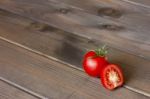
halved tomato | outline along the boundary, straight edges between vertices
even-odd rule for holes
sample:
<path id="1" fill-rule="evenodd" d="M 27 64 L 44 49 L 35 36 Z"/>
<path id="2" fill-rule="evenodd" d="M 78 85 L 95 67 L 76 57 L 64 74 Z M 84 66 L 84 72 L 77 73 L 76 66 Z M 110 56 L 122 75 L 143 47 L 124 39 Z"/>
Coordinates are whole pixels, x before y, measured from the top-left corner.
<path id="1" fill-rule="evenodd" d="M 123 85 L 124 81 L 124 79 L 122 71 L 120 67 L 114 64 L 110 64 L 106 66 L 102 71 L 100 75 L 101 75 L 101 81 L 104 87 L 110 90 L 112 90 L 118 87 Z"/>

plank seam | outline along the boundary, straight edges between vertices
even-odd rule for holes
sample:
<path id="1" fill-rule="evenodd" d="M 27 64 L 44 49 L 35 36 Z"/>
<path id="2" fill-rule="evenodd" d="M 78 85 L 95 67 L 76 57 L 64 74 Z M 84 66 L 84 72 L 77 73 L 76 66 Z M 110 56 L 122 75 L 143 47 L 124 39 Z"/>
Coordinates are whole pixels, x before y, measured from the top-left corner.
<path id="1" fill-rule="evenodd" d="M 73 68 L 78 70 L 83 71 L 83 69 L 77 67 L 66 62 L 62 61 L 58 59 L 48 55 L 36 50 L 34 50 L 30 48 L 18 43 L 5 38 L 0 36 L 0 39 L 9 43 L 15 45 L 19 47 L 27 50 L 34 53 L 44 57 L 55 61 L 69 66 Z"/>
<path id="2" fill-rule="evenodd" d="M 146 8 L 150 8 L 150 6 L 149 6 L 139 3 L 133 1 L 127 0 L 121 0 L 123 1 L 134 5 L 141 6 Z"/>
<path id="3" fill-rule="evenodd" d="M 67 66 L 72 68 L 83 72 L 84 70 L 81 68 L 79 68 L 66 62 L 62 61 L 58 59 L 48 55 L 36 50 L 34 50 L 30 48 L 18 43 L 5 38 L 0 36 L 0 39 L 9 43 L 17 46 L 24 49 L 39 55 L 51 60 L 53 60 L 62 64 L 68 65 Z M 136 93 L 141 94 L 145 96 L 150 97 L 150 94 L 146 92 L 139 90 L 136 89 L 126 85 L 122 86 L 127 89 Z M 41 99 L 48 99 L 45 97 L 43 98 Z"/>
<path id="4" fill-rule="evenodd" d="M 145 96 L 150 97 L 150 94 L 140 90 L 138 90 L 132 87 L 130 87 L 126 85 L 124 85 L 124 87 L 134 92 L 139 93 Z"/>
<path id="5" fill-rule="evenodd" d="M 26 93 L 27 93 L 37 98 L 42 99 L 48 99 L 48 98 L 41 95 L 30 90 L 19 85 L 6 79 L 2 77 L 0 77 L 0 80 L 12 86 L 21 90 Z"/>
<path id="6" fill-rule="evenodd" d="M 71 32 L 69 31 L 67 31 L 61 28 L 59 28 L 55 25 L 48 23 L 42 20 L 38 20 L 29 16 L 22 16 L 24 15 L 17 13 L 19 12 L 12 11 L 2 7 L 0 7 L 0 9 L 4 10 L 9 12 L 20 16 L 26 18 L 39 22 L 52 26 L 59 29 L 63 30 L 67 32 Z M 124 53 L 126 53 L 136 56 L 140 58 L 144 58 L 142 59 L 147 60 L 149 61 L 150 59 L 145 57 L 143 56 L 145 55 L 139 54 L 137 56 L 136 52 L 135 54 L 133 50 L 126 50 L 128 51 L 122 50 L 122 49 L 118 47 L 119 48 L 111 46 L 110 47 L 114 49 L 115 49 Z M 92 37 L 80 34 L 79 34 L 74 31 L 73 33 L 72 31 L 72 34 L 85 38 L 89 40 L 90 40 L 94 39 Z M 105 42 L 102 42 L 101 40 L 101 42 L 105 44 Z M 109 45 L 108 44 L 108 46 L 109 46 Z"/>

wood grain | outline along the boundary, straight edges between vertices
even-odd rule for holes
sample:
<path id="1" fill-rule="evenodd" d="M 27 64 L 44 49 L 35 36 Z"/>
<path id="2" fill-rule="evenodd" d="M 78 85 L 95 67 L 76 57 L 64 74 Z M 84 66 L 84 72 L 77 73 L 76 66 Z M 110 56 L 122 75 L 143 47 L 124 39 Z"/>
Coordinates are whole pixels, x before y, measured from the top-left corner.
<path id="1" fill-rule="evenodd" d="M 89 39 L 78 36 L 68 32 L 63 31 L 63 30 L 52 27 L 46 24 L 37 22 L 26 18 L 21 17 L 17 15 L 1 10 L 0 19 L 0 36 L 18 43 L 40 52 L 44 54 L 48 55 L 65 62 L 78 67 L 78 68 L 82 68 L 81 63 L 82 65 L 82 58 L 85 52 L 88 50 L 94 49 L 102 45 L 102 42 L 97 41 L 93 40 L 89 40 Z M 128 86 L 147 93 L 150 93 L 150 85 L 149 87 L 150 79 L 150 71 L 149 69 L 150 61 L 143 58 L 138 57 L 131 54 L 127 53 L 124 52 L 111 47 L 109 47 L 109 60 L 114 63 L 120 64 L 125 72 L 126 84 Z"/>
<path id="2" fill-rule="evenodd" d="M 0 99 L 39 99 L 35 97 L 29 94 L 28 94 L 21 90 L 14 87 L 9 84 L 7 84 L 7 83 L 0 80 Z"/>
<path id="3" fill-rule="evenodd" d="M 74 6 L 82 9 L 87 11 L 88 12 L 97 14 L 98 10 L 102 8 L 110 8 L 114 9 L 113 8 L 117 10 L 118 11 L 122 11 L 122 14 L 125 14 L 123 15 L 127 14 L 136 13 L 134 12 L 139 13 L 148 14 L 150 12 L 149 9 L 148 5 L 150 4 L 149 1 L 150 0 L 70 0 L 72 1 L 68 0 L 49 0 L 51 1 L 55 1 Z M 114 15 L 121 15 L 119 14 L 116 13 L 112 14 L 112 16 L 110 15 L 108 15 L 108 17 L 112 17 Z M 119 18 L 119 16 L 117 17 L 117 16 L 113 18 Z M 127 13 L 124 13 L 125 12 Z"/>
<path id="4" fill-rule="evenodd" d="M 144 7 L 150 8 L 150 1 L 148 0 L 124 0 L 124 1 L 137 5 Z"/>
<path id="5" fill-rule="evenodd" d="M 50 1 L 44 0 L 32 1 L 26 0 L 22 0 L 21 2 L 18 0 L 9 0 L 5 1 L 0 1 L 0 7 L 2 8 L 18 14 L 45 23 L 64 30 L 87 38 L 97 40 L 107 44 L 116 48 L 133 54 L 144 58 L 149 60 L 150 58 L 149 43 L 150 45 L 149 32 L 149 22 L 150 24 L 149 16 L 149 12 L 150 11 L 145 8 L 141 7 L 143 8 L 138 9 L 138 7 L 127 6 L 126 8 L 130 7 L 136 11 L 134 11 L 125 15 L 123 15 L 119 18 L 115 19 L 116 18 L 111 18 L 111 19 L 87 13 L 81 9 L 74 6 L 74 7 L 67 5 L 63 3 L 59 3 L 49 0 Z M 127 3 L 121 3 L 119 7 L 123 4 L 129 4 Z M 110 4 L 108 5 L 110 5 L 114 2 L 110 2 Z M 126 47 L 123 46 L 126 45 Z M 80 3 L 83 4 L 85 3 Z M 129 11 L 131 10 L 126 10 Z"/>
<path id="6" fill-rule="evenodd" d="M 149 99 L 149 98 L 137 93 L 131 91 L 124 88 L 119 88 L 118 90 L 110 92 L 110 91 L 104 89 L 99 83 L 99 79 L 91 78 L 84 73 L 60 63 L 49 59 L 47 59 L 38 55 L 28 51 L 21 48 L 0 40 L 0 76 L 10 80 L 17 84 L 18 84 L 35 92 L 39 93 L 44 96 L 49 98 L 50 99 L 81 99 L 99 99 L 100 97 L 103 99 L 112 99 L 112 97 L 115 99 L 125 99 L 127 95 L 129 99 Z"/>

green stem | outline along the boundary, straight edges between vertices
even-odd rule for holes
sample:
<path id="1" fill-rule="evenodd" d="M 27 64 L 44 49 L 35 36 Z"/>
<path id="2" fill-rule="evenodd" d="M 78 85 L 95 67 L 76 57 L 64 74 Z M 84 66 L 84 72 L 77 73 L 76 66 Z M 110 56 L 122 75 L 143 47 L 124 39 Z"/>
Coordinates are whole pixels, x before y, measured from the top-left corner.
<path id="1" fill-rule="evenodd" d="M 97 56 L 105 57 L 108 52 L 106 48 L 106 45 L 102 46 L 102 47 L 95 50 Z"/>

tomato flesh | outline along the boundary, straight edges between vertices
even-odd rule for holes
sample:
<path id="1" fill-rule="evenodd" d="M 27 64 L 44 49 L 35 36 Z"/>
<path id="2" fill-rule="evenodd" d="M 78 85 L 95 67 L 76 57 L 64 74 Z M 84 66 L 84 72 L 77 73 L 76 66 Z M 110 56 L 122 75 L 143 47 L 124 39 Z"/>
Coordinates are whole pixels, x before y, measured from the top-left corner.
<path id="1" fill-rule="evenodd" d="M 106 66 L 101 73 L 101 81 L 105 88 L 106 88 L 110 90 L 112 90 L 118 87 L 123 85 L 124 80 L 121 68 L 118 66 L 114 64 L 110 64 Z"/>
<path id="2" fill-rule="evenodd" d="M 98 57 L 91 57 L 84 59 L 83 63 L 83 67 L 86 73 L 91 76 L 95 77 L 99 77 L 100 76 L 99 71 L 100 73 L 102 69 L 103 71 L 103 69 L 107 64 L 108 66 L 108 62 L 104 59 L 106 58 L 102 57 L 96 56 Z"/>

